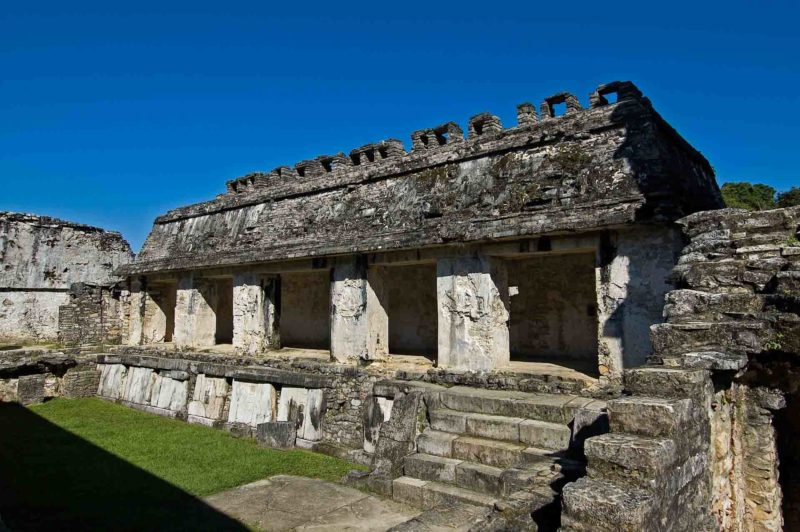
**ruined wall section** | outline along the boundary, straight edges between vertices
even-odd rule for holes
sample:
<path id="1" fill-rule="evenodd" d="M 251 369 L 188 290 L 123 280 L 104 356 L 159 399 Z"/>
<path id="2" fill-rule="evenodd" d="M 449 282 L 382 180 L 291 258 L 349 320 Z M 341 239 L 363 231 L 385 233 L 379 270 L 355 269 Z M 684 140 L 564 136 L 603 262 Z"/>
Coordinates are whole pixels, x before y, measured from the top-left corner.
<path id="1" fill-rule="evenodd" d="M 793 530 L 800 501 L 800 472 L 796 432 L 800 418 L 797 402 L 800 360 L 800 207 L 753 213 L 731 209 L 697 213 L 679 221 L 688 240 L 674 271 L 677 288 L 665 296 L 664 323 L 651 326 L 652 355 L 648 366 L 625 371 L 625 390 L 630 396 L 608 402 L 611 433 L 587 440 L 588 477 L 564 488 L 563 530 Z"/>
<path id="2" fill-rule="evenodd" d="M 71 286 L 67 303 L 59 307 L 58 320 L 58 337 L 59 343 L 70 346 L 110 344 L 119 344 L 122 338 L 124 325 L 122 317 L 123 309 L 123 291 L 114 286 L 93 285 L 82 283 L 76 283 Z"/>
<path id="3" fill-rule="evenodd" d="M 73 283 L 88 283 L 98 285 L 109 285 L 116 281 L 113 271 L 134 258 L 128 244 L 119 233 L 105 231 L 98 228 L 51 218 L 18 213 L 0 212 L 0 339 L 29 341 L 53 341 L 57 339 L 59 306 L 69 303 L 68 290 Z"/>
<path id="4" fill-rule="evenodd" d="M 255 174 L 229 183 L 229 192 L 213 201 L 177 209 L 158 218 L 137 262 L 121 271 L 131 273 L 249 263 L 292 258 L 397 249 L 602 228 L 646 220 L 657 221 L 673 220 L 699 208 L 715 208 L 722 205 L 709 163 L 676 134 L 661 138 L 662 131 L 672 131 L 631 84 L 620 83 L 601 87 L 592 97 L 591 107 L 583 110 L 572 96 L 565 115 L 556 117 L 552 108 L 560 98 L 545 99 L 540 118 L 529 104 L 519 106 L 517 127 L 502 130 L 496 117 L 484 114 L 471 118 L 467 140 L 454 122 L 412 134 L 413 148 L 407 154 L 399 141 L 391 140 L 353 150 L 350 156 L 322 157 L 264 174 Z M 619 101 L 609 105 L 602 94 L 617 91 Z M 664 161 L 680 152 L 681 161 Z M 685 194 L 687 190 L 697 192 L 690 201 Z"/>

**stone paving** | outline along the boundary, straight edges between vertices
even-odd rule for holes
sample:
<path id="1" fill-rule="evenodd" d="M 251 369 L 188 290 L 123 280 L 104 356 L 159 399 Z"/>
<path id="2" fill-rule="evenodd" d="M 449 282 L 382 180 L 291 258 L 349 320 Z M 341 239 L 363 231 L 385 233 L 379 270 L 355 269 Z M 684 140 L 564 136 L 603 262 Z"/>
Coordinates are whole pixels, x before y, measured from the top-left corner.
<path id="1" fill-rule="evenodd" d="M 418 515 L 422 511 L 391 501 L 385 500 L 351 488 L 320 480 L 294 476 L 278 475 L 207 497 L 206 502 L 218 510 L 248 525 L 267 532 L 298 531 L 349 531 L 372 532 L 385 531 Z"/>

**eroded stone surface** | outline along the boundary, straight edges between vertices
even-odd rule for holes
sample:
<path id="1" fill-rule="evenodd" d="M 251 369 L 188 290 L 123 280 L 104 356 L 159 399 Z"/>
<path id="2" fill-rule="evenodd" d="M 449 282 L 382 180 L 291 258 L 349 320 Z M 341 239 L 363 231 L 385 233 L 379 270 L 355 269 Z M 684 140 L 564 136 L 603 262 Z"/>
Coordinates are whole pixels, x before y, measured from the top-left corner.
<path id="1" fill-rule="evenodd" d="M 354 489 L 319 480 L 280 475 L 205 498 L 212 507 L 260 530 L 279 532 L 292 530 L 337 532 L 342 530 L 385 531 L 418 515 L 420 511 L 392 501 L 383 500 Z"/>

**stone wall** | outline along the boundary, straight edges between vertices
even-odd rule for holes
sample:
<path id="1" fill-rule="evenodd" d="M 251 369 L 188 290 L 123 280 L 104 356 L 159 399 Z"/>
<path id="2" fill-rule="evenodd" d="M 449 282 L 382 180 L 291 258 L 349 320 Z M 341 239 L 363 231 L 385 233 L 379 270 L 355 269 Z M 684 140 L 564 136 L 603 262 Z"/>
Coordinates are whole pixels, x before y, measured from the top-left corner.
<path id="1" fill-rule="evenodd" d="M 799 495 L 796 435 L 798 412 L 792 408 L 800 376 L 800 248 L 800 207 L 753 213 L 737 210 L 721 210 L 694 214 L 679 222 L 688 241 L 674 270 L 676 288 L 665 296 L 664 323 L 651 326 L 652 358 L 647 366 L 625 371 L 624 387 L 630 396 L 608 402 L 611 433 L 586 441 L 589 476 L 564 488 L 562 527 L 566 530 L 784 530 L 794 526 Z"/>
<path id="2" fill-rule="evenodd" d="M 38 403 L 53 397 L 88 397 L 96 394 L 99 378 L 94 355 L 69 354 L 45 349 L 14 349 L 0 351 L 0 401 L 15 401 L 26 405 Z"/>
<path id="3" fill-rule="evenodd" d="M 122 290 L 114 287 L 91 285 L 83 283 L 74 283 L 71 287 L 68 295 L 69 299 L 67 303 L 59 307 L 58 316 L 58 340 L 61 344 L 70 346 L 112 344 L 120 344 L 123 336 L 122 305 Z"/>
<path id="4" fill-rule="evenodd" d="M 291 416 L 299 414 L 296 445 L 308 447 L 325 444 L 357 451 L 364 446 L 364 420 L 363 407 L 372 391 L 372 384 L 380 377 L 358 369 L 310 361 L 273 360 L 269 366 L 250 360 L 185 352 L 180 354 L 151 351 L 123 350 L 118 354 L 105 354 L 96 356 L 101 375 L 97 395 L 149 412 L 234 431 L 240 434 L 255 436 L 260 423 L 292 421 Z M 290 401 L 297 406 L 290 409 Z"/>
<path id="5" fill-rule="evenodd" d="M 0 212 L 0 317 L 0 341 L 57 341 L 58 332 L 59 307 L 69 302 L 68 288 L 74 283 L 85 283 L 108 286 L 116 281 L 113 271 L 118 267 L 131 261 L 133 257 L 129 246 L 118 233 L 47 217 L 16 213 Z"/>

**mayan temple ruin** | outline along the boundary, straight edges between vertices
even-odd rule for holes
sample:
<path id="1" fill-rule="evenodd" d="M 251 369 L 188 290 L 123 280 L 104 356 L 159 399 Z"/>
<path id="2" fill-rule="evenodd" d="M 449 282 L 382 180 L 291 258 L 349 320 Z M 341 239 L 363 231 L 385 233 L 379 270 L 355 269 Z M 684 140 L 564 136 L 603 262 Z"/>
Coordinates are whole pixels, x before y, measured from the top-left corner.
<path id="1" fill-rule="evenodd" d="M 412 132 L 409 144 L 394 138 L 230 180 L 217 198 L 161 214 L 136 257 L 119 234 L 33 215 L 0 213 L 0 336 L 21 345 L 0 352 L 0 400 L 32 404 L 50 397 L 94 395 L 145 411 L 226 430 L 273 447 L 311 449 L 368 466 L 368 471 L 351 471 L 344 482 L 422 510 L 419 515 L 391 530 L 727 531 L 800 530 L 800 359 L 800 208 L 752 212 L 725 208 L 710 163 L 672 128 L 632 82 L 600 85 L 586 100 L 565 92 L 517 107 L 517 125 L 508 126 L 489 113 Z M 57 343 L 52 348 L 25 348 L 22 339 Z"/>

